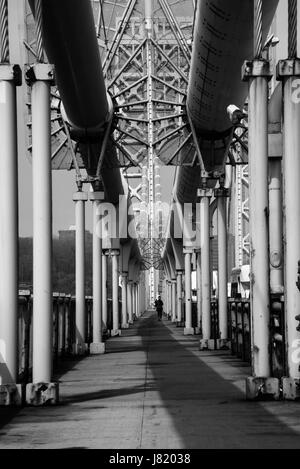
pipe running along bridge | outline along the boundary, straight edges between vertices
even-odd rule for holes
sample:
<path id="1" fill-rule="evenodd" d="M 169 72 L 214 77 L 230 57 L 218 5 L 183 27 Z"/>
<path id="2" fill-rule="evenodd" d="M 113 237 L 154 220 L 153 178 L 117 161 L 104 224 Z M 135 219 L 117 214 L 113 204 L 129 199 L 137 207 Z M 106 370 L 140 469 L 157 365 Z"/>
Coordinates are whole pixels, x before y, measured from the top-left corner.
<path id="1" fill-rule="evenodd" d="M 199 335 L 199 351 L 226 349 L 251 363 L 252 371 L 246 382 L 246 398 L 251 399 L 269 397 L 294 400 L 299 397 L 299 323 L 300 301 L 297 279 L 300 256 L 299 130 L 300 112 L 297 90 L 300 68 L 297 52 L 297 1 L 289 0 L 288 49 L 287 58 L 270 67 L 270 51 L 278 39 L 269 33 L 278 5 L 277 0 L 213 0 L 205 1 L 129 0 L 125 2 L 78 0 L 30 0 L 26 6 L 26 66 L 22 69 L 10 60 L 8 1 L 1 0 L 0 73 L 0 102 L 2 179 L 0 184 L 1 216 L 0 244 L 1 274 L 0 306 L 1 404 L 56 404 L 59 399 L 58 385 L 52 378 L 53 349 L 59 355 L 67 351 L 75 356 L 105 353 L 105 335 L 120 336 L 145 311 L 152 308 L 157 292 L 163 296 L 165 313 L 187 335 Z M 73 196 L 76 220 L 76 297 L 53 293 L 51 280 L 52 264 L 52 170 L 71 170 L 75 172 L 78 191 Z M 28 98 L 28 151 L 32 161 L 33 187 L 33 291 L 20 291 L 18 281 L 17 90 L 22 85 Z M 85 207 L 89 200 L 93 207 L 93 297 L 85 296 Z M 164 166 L 174 166 L 175 174 L 168 214 L 162 196 L 161 172 Z M 111 270 L 112 298 L 108 303 L 107 292 L 108 265 Z M 212 254 L 212 220 L 217 224 L 217 242 Z M 217 282 L 213 281 L 213 270 L 217 271 Z M 234 262 L 228 255 L 230 248 L 234 255 Z"/>

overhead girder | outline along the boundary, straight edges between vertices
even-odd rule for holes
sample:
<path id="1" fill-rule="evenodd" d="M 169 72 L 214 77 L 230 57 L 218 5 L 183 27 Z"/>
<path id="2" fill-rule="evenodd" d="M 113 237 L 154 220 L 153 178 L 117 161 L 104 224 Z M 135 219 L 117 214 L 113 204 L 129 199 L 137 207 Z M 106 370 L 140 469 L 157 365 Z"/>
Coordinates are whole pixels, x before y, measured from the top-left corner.
<path id="1" fill-rule="evenodd" d="M 183 271 L 184 269 L 184 264 L 183 247 L 182 240 L 171 238 L 171 241 L 174 255 L 175 261 L 176 270 Z"/>
<path id="2" fill-rule="evenodd" d="M 43 45 L 49 61 L 55 66 L 55 76 L 62 103 L 62 114 L 69 126 L 72 139 L 78 142 L 78 151 L 90 176 L 96 176 L 97 168 L 106 129 L 108 123 L 112 118 L 112 103 L 106 91 L 95 28 L 93 13 L 90 0 L 42 0 L 42 33 Z M 104 156 L 106 168 L 101 170 L 101 177 L 107 201 L 116 204 L 120 195 L 124 193 L 120 170 L 112 167 L 117 156 L 113 146 L 109 141 Z M 34 0 L 29 0 L 33 15 L 35 15 Z"/>
<path id="3" fill-rule="evenodd" d="M 42 22 L 43 44 L 49 60 L 55 67 L 55 74 L 57 83 L 67 119 L 74 129 L 85 130 L 89 136 L 89 130 L 99 131 L 109 119 L 109 104 L 103 74 L 96 34 L 93 13 L 90 0 L 42 0 Z M 35 13 L 34 0 L 30 0 L 31 10 Z"/>
<path id="4" fill-rule="evenodd" d="M 230 135 L 232 126 L 226 112 L 228 105 L 234 104 L 242 108 L 248 93 L 248 86 L 241 79 L 241 68 L 244 61 L 253 57 L 253 0 L 244 0 L 242 8 L 240 0 L 201 0 L 197 3 L 194 27 L 194 35 L 190 74 L 187 95 L 187 109 L 199 141 L 202 157 L 206 170 L 210 171 L 222 167 L 224 162 L 224 148 L 221 141 Z M 278 0 L 263 0 L 263 40 L 265 40 L 278 4 Z"/>
<path id="5" fill-rule="evenodd" d="M 138 281 L 141 268 L 140 269 L 141 265 L 140 261 L 135 258 L 131 258 L 129 262 L 128 271 L 128 280 L 133 282 L 137 282 Z"/>
<path id="6" fill-rule="evenodd" d="M 171 240 L 169 237 L 167 244 L 167 248 L 166 253 L 169 265 L 170 272 L 171 276 L 171 279 L 174 280 L 176 279 L 176 264 L 174 256 L 173 249 L 171 241 Z"/>

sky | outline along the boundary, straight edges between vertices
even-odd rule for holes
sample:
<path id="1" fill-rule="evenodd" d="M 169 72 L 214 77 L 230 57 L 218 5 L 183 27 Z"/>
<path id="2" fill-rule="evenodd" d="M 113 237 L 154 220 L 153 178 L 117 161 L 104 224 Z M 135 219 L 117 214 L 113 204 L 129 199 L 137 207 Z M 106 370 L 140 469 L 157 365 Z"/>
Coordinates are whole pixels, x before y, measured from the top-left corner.
<path id="1" fill-rule="evenodd" d="M 18 144 L 19 154 L 19 232 L 21 237 L 32 236 L 32 170 L 31 163 L 26 153 L 25 127 L 23 123 L 28 120 L 23 98 L 23 90 L 18 88 L 18 128 L 19 140 Z M 55 236 L 59 230 L 69 229 L 70 226 L 74 225 L 74 204 L 72 201 L 72 195 L 76 191 L 75 176 L 73 171 L 52 171 L 53 187 L 53 232 Z M 22 24 L 22 2 L 19 0 L 9 0 L 9 7 L 11 62 L 22 64 L 24 60 L 24 47 L 21 40 L 22 32 L 19 25 Z M 287 40 L 286 36 L 287 14 L 287 0 L 280 0 L 278 11 L 274 23 L 274 33 L 279 37 L 280 41 L 273 52 L 278 60 L 287 57 Z M 169 201 L 174 179 L 174 169 L 165 167 L 161 170 L 162 192 L 162 201 Z M 86 228 L 91 231 L 92 229 L 92 214 L 91 203 L 86 203 Z M 299 19 L 300 26 L 300 9 L 298 9 Z"/>

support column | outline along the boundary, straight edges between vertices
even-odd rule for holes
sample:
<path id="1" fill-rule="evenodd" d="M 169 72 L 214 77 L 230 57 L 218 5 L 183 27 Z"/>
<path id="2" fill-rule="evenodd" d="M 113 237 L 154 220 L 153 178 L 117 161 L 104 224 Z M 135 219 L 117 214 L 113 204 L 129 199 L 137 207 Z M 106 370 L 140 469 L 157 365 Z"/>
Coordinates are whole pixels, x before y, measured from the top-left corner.
<path id="1" fill-rule="evenodd" d="M 52 277 L 52 189 L 51 166 L 50 93 L 50 88 L 53 83 L 53 65 L 38 63 L 29 68 L 26 73 L 27 79 L 32 88 L 31 99 L 32 123 L 32 158 L 33 180 L 33 342 L 32 383 L 26 385 L 26 402 L 33 405 L 56 404 L 58 400 L 58 383 L 51 383 L 52 377 L 52 338 L 53 320 Z"/>
<path id="2" fill-rule="evenodd" d="M 18 65 L 10 65 L 0 64 L 0 118 L 1 138 L 0 155 L 1 165 L 0 188 L 0 217 L 1 221 L 0 238 L 0 328 L 0 405 L 21 405 L 21 387 L 16 385 L 18 374 L 18 255 L 18 166 L 17 143 L 16 100 L 16 86 L 21 85 L 21 71 Z"/>
<path id="3" fill-rule="evenodd" d="M 177 320 L 176 307 L 176 286 L 177 282 L 175 279 L 171 281 L 172 302 L 172 314 L 171 319 L 174 324 Z"/>
<path id="4" fill-rule="evenodd" d="M 107 313 L 108 315 L 107 308 L 107 257 L 102 251 L 102 314 L 103 330 L 106 331 L 107 329 Z"/>
<path id="5" fill-rule="evenodd" d="M 165 308 L 165 312 L 168 319 L 169 307 L 169 296 L 168 281 L 169 280 L 165 279 L 165 304 L 166 302 Z"/>
<path id="6" fill-rule="evenodd" d="M 65 315 L 65 305 L 66 297 L 65 293 L 61 293 L 59 296 L 58 301 L 58 324 L 59 336 L 58 349 L 58 353 L 59 355 L 63 355 L 65 351 L 65 322 L 66 324 Z"/>
<path id="7" fill-rule="evenodd" d="M 286 368 L 287 378 L 283 379 L 283 394 L 285 399 L 294 399 L 300 397 L 299 345 L 300 341 L 299 319 L 300 309 L 300 294 L 296 284 L 298 269 L 298 263 L 300 259 L 300 185 L 300 135 L 299 131 L 300 125 L 300 102 L 299 98 L 300 58 L 279 61 L 277 72 L 277 78 L 283 81 L 284 118 L 283 141 L 284 141 L 283 158 L 284 216 L 285 223 L 284 227 L 285 235 L 285 268 L 284 272 L 285 282 L 285 294 Z"/>
<path id="8" fill-rule="evenodd" d="M 139 315 L 139 310 L 138 293 L 139 284 L 140 283 L 136 282 L 135 287 L 135 303 L 136 317 L 139 318 L 140 314 Z"/>
<path id="9" fill-rule="evenodd" d="M 197 295 L 197 328 L 200 334 L 202 322 L 202 307 L 201 286 L 201 252 L 199 249 L 196 253 L 196 275 Z"/>
<path id="10" fill-rule="evenodd" d="M 76 287 L 76 342 L 73 347 L 73 353 L 76 355 L 84 355 L 87 351 L 87 345 L 85 341 L 85 337 L 86 333 L 85 328 L 86 321 L 85 298 L 85 203 L 88 199 L 88 194 L 80 190 L 73 195 L 73 200 L 75 203 L 75 220 L 76 228 L 75 251 L 76 249 L 75 258 L 76 263 L 75 267 Z"/>
<path id="11" fill-rule="evenodd" d="M 111 336 L 120 336 L 121 332 L 119 322 L 119 306 L 118 293 L 119 281 L 118 262 L 119 250 L 115 249 L 110 251 L 110 253 L 112 260 L 112 300 L 113 322 L 113 328 L 111 332 Z"/>
<path id="12" fill-rule="evenodd" d="M 140 318 L 142 313 L 141 308 L 141 286 L 140 279 L 137 286 L 137 296 L 138 310 L 138 314 Z"/>
<path id="13" fill-rule="evenodd" d="M 89 198 L 92 202 L 93 208 L 93 311 L 93 343 L 90 344 L 90 353 L 94 355 L 97 354 L 101 354 L 105 353 L 105 344 L 102 339 L 102 235 L 100 214 L 99 207 L 102 199 L 104 201 L 104 192 L 95 192 L 97 191 L 89 193 Z"/>
<path id="14" fill-rule="evenodd" d="M 128 316 L 128 320 L 129 324 L 133 324 L 133 314 L 132 295 L 132 281 L 128 281 L 127 284 L 127 300 Z"/>
<path id="15" fill-rule="evenodd" d="M 177 323 L 180 324 L 182 320 L 182 271 L 177 271 Z"/>
<path id="16" fill-rule="evenodd" d="M 184 335 L 194 335 L 194 329 L 192 326 L 192 303 L 191 280 L 191 261 L 192 251 L 188 250 L 184 250 L 185 266 L 185 324 Z"/>
<path id="17" fill-rule="evenodd" d="M 268 81 L 271 76 L 269 62 L 261 59 L 257 59 L 252 62 L 245 62 L 243 69 L 243 80 L 249 82 L 249 179 L 250 185 L 249 189 L 250 221 L 250 265 L 251 273 L 250 286 L 252 346 L 252 377 L 247 379 L 246 386 L 246 395 L 249 400 L 266 393 L 266 381 L 270 376 L 270 334 L 269 330 L 270 324 L 269 280 L 268 211 Z"/>
<path id="18" fill-rule="evenodd" d="M 129 327 L 127 309 L 127 287 L 128 289 L 127 280 L 128 274 L 124 272 L 122 274 L 122 323 L 121 327 L 124 329 L 128 329 Z"/>
<path id="19" fill-rule="evenodd" d="M 214 341 L 211 340 L 211 286 L 210 263 L 210 218 L 209 214 L 210 198 L 213 195 L 211 190 L 204 189 L 198 191 L 198 195 L 200 198 L 200 221 L 201 241 L 200 239 L 201 247 L 201 286 L 202 308 L 202 338 L 200 341 L 200 350 L 214 349 Z"/>
<path id="20" fill-rule="evenodd" d="M 136 295 L 136 283 L 134 282 L 132 286 L 132 296 L 133 310 L 133 314 L 135 321 L 137 318 L 137 312 Z"/>
<path id="21" fill-rule="evenodd" d="M 171 280 L 169 280 L 167 284 L 168 288 L 168 319 L 171 319 L 172 309 L 172 293 Z"/>
<path id="22" fill-rule="evenodd" d="M 223 348 L 228 346 L 228 264 L 227 257 L 228 253 L 227 240 L 227 216 L 226 212 L 227 198 L 229 195 L 228 189 L 220 188 L 215 191 L 215 196 L 217 199 L 217 216 L 218 250 L 218 302 L 219 322 L 220 340 L 217 348 Z"/>
<path id="23" fill-rule="evenodd" d="M 278 295 L 282 295 L 284 291 L 283 282 L 283 215 L 282 192 L 282 174 L 281 170 L 282 166 L 281 162 L 282 158 L 271 158 L 269 161 L 269 230 L 270 262 L 270 289 L 272 294 Z"/>

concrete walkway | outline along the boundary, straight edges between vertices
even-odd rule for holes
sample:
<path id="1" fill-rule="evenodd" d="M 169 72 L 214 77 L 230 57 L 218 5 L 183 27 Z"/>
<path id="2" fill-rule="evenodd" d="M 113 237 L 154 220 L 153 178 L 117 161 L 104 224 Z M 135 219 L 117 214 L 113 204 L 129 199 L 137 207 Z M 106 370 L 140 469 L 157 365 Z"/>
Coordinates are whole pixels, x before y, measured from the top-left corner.
<path id="1" fill-rule="evenodd" d="M 259 448 L 300 448 L 300 403 L 278 402 L 253 403 L 244 401 L 244 379 L 249 373 L 249 368 L 226 352 L 198 352 L 198 337 L 183 337 L 182 331 L 166 320 L 158 322 L 154 313 L 148 312 L 129 330 L 123 332 L 123 337 L 110 339 L 107 343 L 107 355 L 88 357 L 79 361 L 65 362 L 65 369 L 59 378 L 61 403 L 58 407 L 34 408 L 25 407 L 19 410 L 0 409 L 0 448 L 75 448 L 148 449 Z"/>

